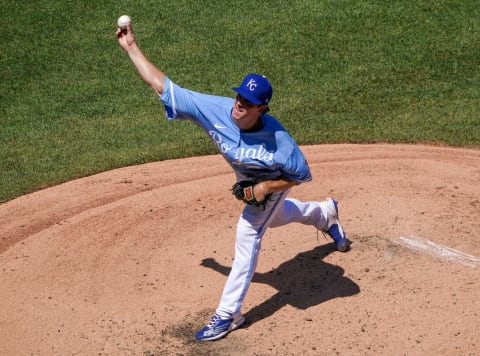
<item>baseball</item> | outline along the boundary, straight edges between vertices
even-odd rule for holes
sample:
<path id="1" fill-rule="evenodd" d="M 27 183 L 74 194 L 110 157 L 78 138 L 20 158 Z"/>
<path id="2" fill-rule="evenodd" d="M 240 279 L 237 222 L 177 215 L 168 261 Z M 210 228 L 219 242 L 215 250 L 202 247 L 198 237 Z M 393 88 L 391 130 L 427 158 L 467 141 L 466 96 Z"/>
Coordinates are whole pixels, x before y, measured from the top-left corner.
<path id="1" fill-rule="evenodd" d="M 117 22 L 118 26 L 120 29 L 125 30 L 127 29 L 127 24 L 131 23 L 131 20 L 129 16 L 127 15 L 123 15 L 119 17 Z"/>

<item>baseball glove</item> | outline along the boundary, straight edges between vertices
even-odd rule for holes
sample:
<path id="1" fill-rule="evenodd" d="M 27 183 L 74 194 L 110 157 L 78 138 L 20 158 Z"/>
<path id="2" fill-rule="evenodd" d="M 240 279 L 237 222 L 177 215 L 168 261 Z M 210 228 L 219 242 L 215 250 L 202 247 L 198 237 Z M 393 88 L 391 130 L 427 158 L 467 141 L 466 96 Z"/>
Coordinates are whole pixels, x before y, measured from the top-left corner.
<path id="1" fill-rule="evenodd" d="M 232 187 L 232 194 L 239 200 L 241 200 L 247 204 L 257 207 L 263 207 L 265 210 L 265 206 L 269 201 L 272 194 L 267 195 L 264 200 L 260 201 L 257 200 L 254 194 L 254 186 L 258 183 L 250 181 L 242 181 L 235 183 Z"/>

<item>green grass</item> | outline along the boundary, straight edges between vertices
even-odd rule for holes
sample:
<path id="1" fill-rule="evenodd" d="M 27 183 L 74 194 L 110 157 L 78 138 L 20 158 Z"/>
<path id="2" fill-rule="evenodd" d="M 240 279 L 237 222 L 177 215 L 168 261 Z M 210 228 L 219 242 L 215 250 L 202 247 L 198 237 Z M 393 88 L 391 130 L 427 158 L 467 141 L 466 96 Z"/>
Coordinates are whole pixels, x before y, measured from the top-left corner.
<path id="1" fill-rule="evenodd" d="M 9 2 L 0 0 L 4 17 L 0 58 L 1 91 L 0 104 L 0 203 L 37 189 L 112 168 L 158 160 L 216 153 L 215 149 L 204 133 L 190 123 L 166 122 L 163 110 L 152 91 L 140 79 L 126 55 L 119 47 L 114 35 L 117 16 L 126 13 L 130 15 L 141 46 L 146 54 L 178 84 L 196 90 L 222 95 L 233 95 L 229 88 L 238 84 L 247 72 L 265 73 L 275 86 L 270 112 L 279 118 L 301 144 L 383 142 L 421 142 L 474 147 L 480 147 L 480 21 L 480 10 L 476 1 L 335 1 L 313 0 L 293 1 L 275 0 L 264 2 L 241 0 L 231 3 L 218 0 L 198 1 L 188 0 L 144 1 L 137 4 L 127 1 L 73 1 L 69 0 Z"/>

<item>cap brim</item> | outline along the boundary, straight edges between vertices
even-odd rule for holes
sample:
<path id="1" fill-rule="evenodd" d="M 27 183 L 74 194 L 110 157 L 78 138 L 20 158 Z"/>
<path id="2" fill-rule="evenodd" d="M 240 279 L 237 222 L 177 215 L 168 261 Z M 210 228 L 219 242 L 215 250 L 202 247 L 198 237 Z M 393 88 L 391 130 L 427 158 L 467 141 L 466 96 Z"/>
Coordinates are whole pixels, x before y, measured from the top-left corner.
<path id="1" fill-rule="evenodd" d="M 253 96 L 251 96 L 249 92 L 242 90 L 242 88 L 240 87 L 235 87 L 231 89 L 236 92 L 245 98 L 249 101 L 256 105 L 263 105 L 261 104 L 263 103 Z"/>

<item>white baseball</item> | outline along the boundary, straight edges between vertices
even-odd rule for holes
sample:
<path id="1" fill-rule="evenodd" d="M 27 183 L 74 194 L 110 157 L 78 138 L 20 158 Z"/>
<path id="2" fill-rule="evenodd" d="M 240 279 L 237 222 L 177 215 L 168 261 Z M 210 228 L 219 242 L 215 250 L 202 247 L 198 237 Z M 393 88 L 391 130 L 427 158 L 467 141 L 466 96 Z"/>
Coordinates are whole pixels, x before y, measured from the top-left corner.
<path id="1" fill-rule="evenodd" d="M 127 15 L 123 15 L 119 17 L 117 23 L 119 28 L 123 30 L 127 29 L 127 24 L 131 23 L 131 20 L 129 16 Z"/>

